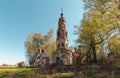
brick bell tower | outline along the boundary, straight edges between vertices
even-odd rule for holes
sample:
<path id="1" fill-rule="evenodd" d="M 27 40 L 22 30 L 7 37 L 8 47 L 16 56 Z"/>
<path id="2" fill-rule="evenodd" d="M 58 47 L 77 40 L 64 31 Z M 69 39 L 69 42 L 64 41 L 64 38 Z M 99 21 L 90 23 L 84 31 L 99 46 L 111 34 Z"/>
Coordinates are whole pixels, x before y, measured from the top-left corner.
<path id="1" fill-rule="evenodd" d="M 72 51 L 71 53 L 68 49 L 68 38 L 67 34 L 68 36 L 66 28 L 66 22 L 64 17 L 63 16 L 63 12 L 61 12 L 60 19 L 59 17 L 58 24 L 57 36 L 56 43 L 57 49 L 55 55 L 54 56 L 54 60 L 53 58 L 54 62 L 55 63 L 59 65 L 61 64 L 64 65 L 68 65 L 72 64 Z"/>
<path id="2" fill-rule="evenodd" d="M 57 37 L 57 41 L 56 39 L 57 45 L 57 50 L 64 49 L 68 49 L 68 40 L 66 26 L 66 22 L 64 16 L 63 18 L 63 13 L 61 13 L 61 17 L 59 19 L 58 24 Z"/>

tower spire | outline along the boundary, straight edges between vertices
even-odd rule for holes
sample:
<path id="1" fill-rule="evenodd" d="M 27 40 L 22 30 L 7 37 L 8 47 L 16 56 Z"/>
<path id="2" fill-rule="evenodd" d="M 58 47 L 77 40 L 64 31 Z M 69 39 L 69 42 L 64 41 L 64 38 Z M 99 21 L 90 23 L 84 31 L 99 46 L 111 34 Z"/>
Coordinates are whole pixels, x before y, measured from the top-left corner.
<path id="1" fill-rule="evenodd" d="M 63 9 L 61 7 L 61 18 L 63 15 Z"/>

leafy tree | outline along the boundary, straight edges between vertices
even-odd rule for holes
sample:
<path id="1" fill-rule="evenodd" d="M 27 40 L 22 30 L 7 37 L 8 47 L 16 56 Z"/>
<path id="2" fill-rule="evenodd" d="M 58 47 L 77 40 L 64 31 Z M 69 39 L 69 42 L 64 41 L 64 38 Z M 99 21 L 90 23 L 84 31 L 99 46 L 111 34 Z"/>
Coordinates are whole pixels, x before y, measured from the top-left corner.
<path id="1" fill-rule="evenodd" d="M 8 66 L 8 64 L 4 64 L 1 66 Z"/>
<path id="2" fill-rule="evenodd" d="M 48 42 L 53 42 L 54 40 L 53 35 L 54 37 L 54 29 L 52 29 L 54 28 L 50 29 L 47 35 L 48 39 Z"/>
<path id="3" fill-rule="evenodd" d="M 120 59 L 120 37 L 115 35 L 111 37 L 109 41 L 109 47 L 111 52 L 115 52 L 115 53 L 118 59 L 119 57 Z"/>
<path id="4" fill-rule="evenodd" d="M 40 33 L 36 33 L 34 34 L 30 34 L 28 37 L 26 43 L 25 41 L 26 52 L 29 63 L 32 64 L 34 60 L 33 61 L 33 56 L 34 56 L 37 51 L 38 53 L 38 49 L 44 47 L 42 46 L 46 43 L 46 39 L 45 36 L 44 36 Z"/>
<path id="5" fill-rule="evenodd" d="M 50 30 L 47 35 L 46 38 L 47 36 L 47 42 L 43 47 L 43 48 L 45 51 L 47 55 L 51 57 L 53 53 L 54 54 L 56 50 L 56 42 L 53 37 L 54 36 L 54 32 L 53 28 L 51 29 Z"/>
<path id="6" fill-rule="evenodd" d="M 25 67 L 25 62 L 23 61 L 21 63 L 20 61 L 17 65 L 19 66 L 17 67 L 21 67 L 19 68 Z"/>
<path id="7" fill-rule="evenodd" d="M 54 54 L 56 50 L 56 42 L 50 42 L 46 44 L 43 46 L 43 48 L 48 56 L 51 57 L 53 53 Z"/>
<path id="8" fill-rule="evenodd" d="M 79 43 L 79 46 L 85 46 L 86 48 L 87 58 L 88 56 L 91 60 L 93 57 L 93 62 L 96 63 L 97 63 L 97 52 L 99 48 L 100 47 L 104 45 L 106 40 L 110 37 L 111 34 L 115 32 L 115 30 L 120 28 L 120 23 L 119 25 L 120 18 L 119 20 L 120 13 L 120 9 L 118 7 L 120 6 L 119 2 L 116 2 L 116 0 L 83 0 L 85 4 L 86 13 L 84 15 L 81 26 L 78 29 L 78 34 L 79 36 L 77 40 L 77 43 Z M 117 14 L 116 12 L 117 10 Z"/>
<path id="9" fill-rule="evenodd" d="M 46 51 L 45 52 L 48 56 L 52 56 L 52 53 L 55 52 L 56 48 L 56 44 L 53 38 L 54 34 L 54 30 L 52 29 L 48 32 L 47 36 L 46 34 L 45 36 L 40 33 L 30 34 L 29 35 L 26 42 L 25 43 L 27 57 L 30 65 L 33 65 L 34 61 L 34 56 L 38 51 L 40 47 L 42 49 Z"/>

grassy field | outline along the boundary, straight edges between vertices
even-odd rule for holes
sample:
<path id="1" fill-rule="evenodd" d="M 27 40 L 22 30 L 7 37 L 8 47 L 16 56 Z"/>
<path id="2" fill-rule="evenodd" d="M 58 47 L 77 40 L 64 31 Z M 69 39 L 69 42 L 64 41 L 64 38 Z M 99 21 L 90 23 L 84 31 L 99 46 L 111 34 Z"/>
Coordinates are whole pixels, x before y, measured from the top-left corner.
<path id="1" fill-rule="evenodd" d="M 36 68 L 0 68 L 0 78 L 74 78 L 74 74 L 72 72 L 66 73 L 58 73 L 50 74 L 51 73 L 44 74 L 46 75 L 40 74 L 44 71 L 41 72 L 41 70 Z M 89 72 L 85 75 L 83 75 L 87 78 L 104 78 L 102 77 L 107 78 L 111 78 L 111 72 L 109 72 L 104 70 L 97 72 L 99 71 L 93 71 L 93 70 Z M 113 78 L 120 78 L 120 74 L 115 74 L 115 77 Z"/>
<path id="2" fill-rule="evenodd" d="M 39 71 L 39 69 L 33 68 L 0 68 L 0 78 L 73 78 L 73 73 L 58 73 L 54 74 L 42 75 L 41 74 Z"/>
<path id="3" fill-rule="evenodd" d="M 36 69 L 28 68 L 0 68 L 0 78 L 15 78 L 13 77 L 18 78 L 30 78 L 30 74 L 34 72 Z"/>

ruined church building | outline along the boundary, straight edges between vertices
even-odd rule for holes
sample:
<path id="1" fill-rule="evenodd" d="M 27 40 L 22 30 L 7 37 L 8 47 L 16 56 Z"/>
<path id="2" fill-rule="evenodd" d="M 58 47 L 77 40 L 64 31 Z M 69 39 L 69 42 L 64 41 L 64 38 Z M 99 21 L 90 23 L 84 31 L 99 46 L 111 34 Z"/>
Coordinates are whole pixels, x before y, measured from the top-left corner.
<path id="1" fill-rule="evenodd" d="M 64 16 L 63 18 L 63 14 L 62 12 L 58 22 L 58 28 L 57 33 L 56 46 L 57 48 L 55 53 L 52 57 L 52 63 L 58 65 L 71 65 L 72 63 L 72 52 L 68 50 L 68 36 L 66 28 L 66 22 Z M 44 53 L 45 52 L 41 50 L 41 47 L 35 55 L 34 58 L 34 66 L 37 67 L 42 66 L 42 67 L 46 65 L 46 63 L 47 65 L 49 61 L 47 60 L 50 60 L 50 58 L 48 59 L 47 55 Z"/>
<path id="2" fill-rule="evenodd" d="M 55 55 L 53 57 L 53 63 L 56 63 L 60 61 L 62 65 L 68 65 L 72 64 L 72 51 L 71 53 L 68 49 L 68 35 L 66 27 L 66 22 L 64 16 L 63 18 L 63 14 L 62 12 L 58 22 L 57 38 L 56 41 L 57 45 L 57 49 Z"/>

